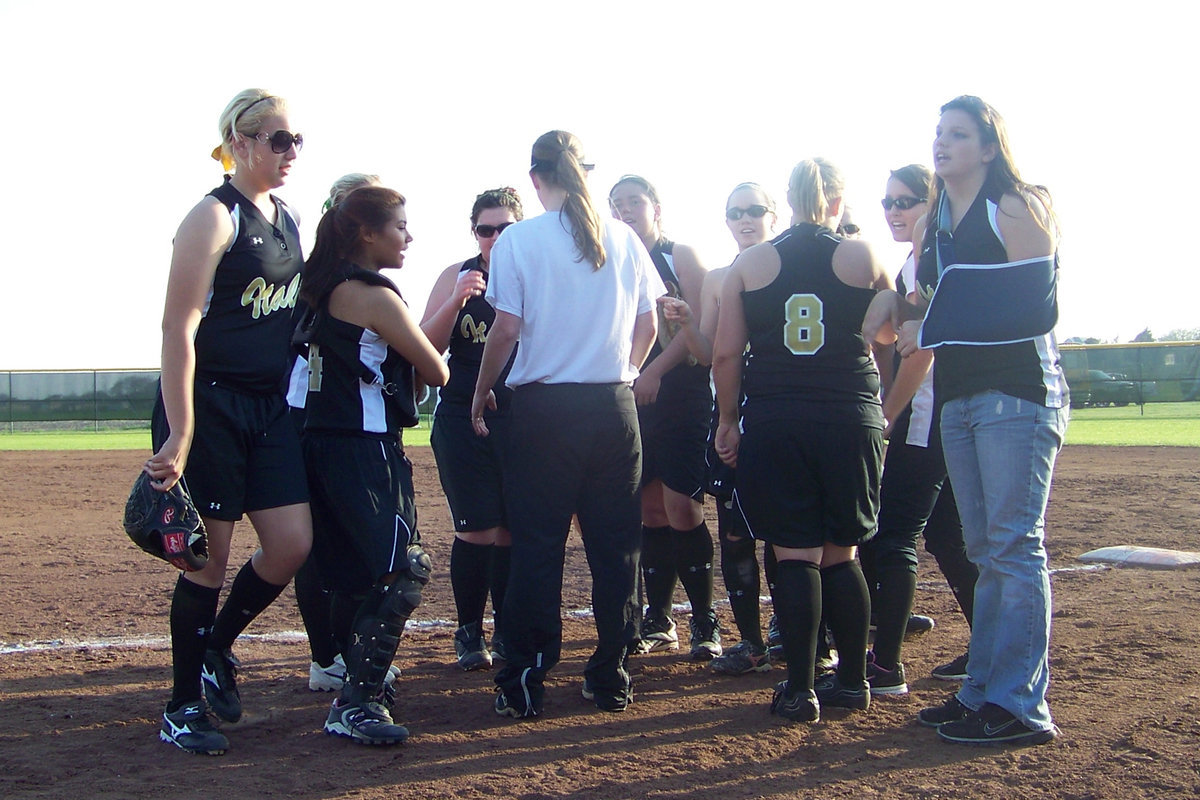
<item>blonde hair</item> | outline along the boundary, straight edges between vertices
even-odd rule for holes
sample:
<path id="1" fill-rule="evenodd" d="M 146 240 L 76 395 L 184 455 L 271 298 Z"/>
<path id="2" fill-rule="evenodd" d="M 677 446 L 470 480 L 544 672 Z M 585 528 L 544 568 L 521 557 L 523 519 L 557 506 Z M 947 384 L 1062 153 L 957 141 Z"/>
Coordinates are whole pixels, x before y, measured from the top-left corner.
<path id="1" fill-rule="evenodd" d="M 326 212 L 331 208 L 343 201 L 350 192 L 366 186 L 378 186 L 381 182 L 378 175 L 362 173 L 349 173 L 337 179 L 331 186 L 329 195 L 322 207 L 322 213 Z"/>
<path id="2" fill-rule="evenodd" d="M 787 199 L 797 219 L 817 225 L 824 225 L 830 216 L 830 210 L 834 202 L 842 197 L 844 192 L 844 180 L 840 171 L 824 158 L 817 157 L 799 162 L 792 171 L 788 184 Z"/>
<path id="3" fill-rule="evenodd" d="M 247 89 L 235 96 L 226 107 L 219 119 L 219 129 L 222 143 L 212 151 L 212 158 L 220 162 L 226 171 L 231 171 L 237 166 L 232 145 L 238 137 L 254 137 L 262 121 L 273 115 L 287 113 L 286 101 L 262 89 Z"/>
<path id="4" fill-rule="evenodd" d="M 573 238 L 581 258 L 592 263 L 594 269 L 600 269 L 608 258 L 602 240 L 602 221 L 594 207 L 586 182 L 586 171 L 592 167 L 583 161 L 582 145 L 577 137 L 566 131 L 555 130 L 547 132 L 537 139 L 533 146 L 531 172 L 549 185 L 566 191 L 566 199 L 560 213 L 566 215 L 572 224 Z"/>

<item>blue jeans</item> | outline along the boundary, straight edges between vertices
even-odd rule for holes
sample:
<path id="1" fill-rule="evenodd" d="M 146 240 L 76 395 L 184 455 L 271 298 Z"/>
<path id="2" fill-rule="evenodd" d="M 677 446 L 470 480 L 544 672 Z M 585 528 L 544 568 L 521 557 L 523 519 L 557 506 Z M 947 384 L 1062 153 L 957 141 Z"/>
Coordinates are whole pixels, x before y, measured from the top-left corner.
<path id="1" fill-rule="evenodd" d="M 1053 409 L 993 390 L 945 402 L 941 419 L 943 451 L 959 509 L 968 558 L 979 567 L 967 678 L 957 696 L 962 704 L 976 711 L 987 702 L 1008 710 L 1032 730 L 1045 730 L 1054 727 L 1045 697 L 1049 682 L 1048 650 L 1051 616 L 1051 594 L 1044 538 L 1044 518 L 1055 460 L 1063 442 L 1069 413 L 1067 409 Z"/>

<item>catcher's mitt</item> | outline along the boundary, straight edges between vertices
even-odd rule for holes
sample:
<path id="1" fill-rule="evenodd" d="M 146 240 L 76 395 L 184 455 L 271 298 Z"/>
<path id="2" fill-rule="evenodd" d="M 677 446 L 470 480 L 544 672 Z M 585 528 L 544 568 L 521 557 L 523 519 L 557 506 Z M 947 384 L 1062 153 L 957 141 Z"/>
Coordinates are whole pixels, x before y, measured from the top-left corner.
<path id="1" fill-rule="evenodd" d="M 183 572 L 201 570 L 208 562 L 207 535 L 200 516 L 181 483 L 176 483 L 167 493 L 153 489 L 148 474 L 141 472 L 136 480 L 126 504 L 124 518 L 124 527 L 131 540 L 144 551 L 156 557 L 168 561 Z"/>

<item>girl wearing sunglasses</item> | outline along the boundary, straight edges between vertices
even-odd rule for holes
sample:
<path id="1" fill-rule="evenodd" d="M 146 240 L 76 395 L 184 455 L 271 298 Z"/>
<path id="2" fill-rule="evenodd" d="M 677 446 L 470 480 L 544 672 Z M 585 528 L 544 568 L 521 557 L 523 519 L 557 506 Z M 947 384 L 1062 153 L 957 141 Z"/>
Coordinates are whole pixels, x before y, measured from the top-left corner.
<path id="1" fill-rule="evenodd" d="M 920 349 L 936 349 L 935 390 L 940 408 L 941 437 L 947 470 L 954 487 L 968 557 L 978 567 L 966 679 L 959 691 L 941 706 L 924 709 L 918 715 L 920 723 L 937 728 L 940 739 L 964 744 L 1045 743 L 1058 735 L 1045 697 L 1049 682 L 1050 586 L 1044 538 L 1044 519 L 1055 459 L 1064 439 L 1070 401 L 1053 330 L 1057 315 L 1057 228 L 1046 189 L 1022 181 L 1012 159 L 1006 127 L 996 110 L 976 96 L 959 96 L 942 106 L 933 146 L 935 180 L 926 215 L 914 225 L 914 242 L 919 242 L 916 275 L 920 299 L 915 306 L 896 293 L 881 294 L 868 315 L 866 331 L 884 342 L 895 338 L 899 355 L 913 359 Z"/>
<path id="2" fill-rule="evenodd" d="M 713 605 L 712 540 L 703 516 L 705 442 L 712 401 L 707 369 L 689 354 L 685 338 L 675 336 L 679 326 L 662 318 L 650 358 L 634 386 L 644 453 L 642 504 L 643 538 L 641 564 L 648 607 L 642 627 L 639 652 L 679 649 L 675 622 L 671 619 L 672 601 L 677 581 L 682 583 L 692 607 L 690 658 L 707 661 L 721 654 L 719 625 Z M 655 187 L 638 175 L 625 175 L 610 189 L 609 201 L 613 216 L 629 225 L 644 243 L 670 296 L 682 299 L 698 310 L 705 271 L 693 249 L 664 238 L 661 222 L 661 208 Z"/>
<path id="3" fill-rule="evenodd" d="M 511 225 L 493 246 L 486 299 L 496 309 L 474 391 L 470 417 L 477 434 L 489 436 L 491 424 L 484 411 L 497 405 L 494 387 L 520 341 L 506 384 L 513 388 L 504 476 L 507 520 L 512 536 L 511 572 L 504 605 L 503 634 L 508 659 L 496 675 L 496 714 L 528 719 L 542 714 L 546 673 L 561 659 L 561 592 L 565 543 L 575 514 L 592 574 L 597 645 L 584 670 L 583 696 L 607 712 L 622 712 L 632 699 L 630 678 L 624 666 L 637 624 L 635 579 L 640 531 L 638 495 L 642 453 L 631 384 L 655 334 L 654 299 L 664 292 L 644 247 L 626 226 L 604 221 L 591 200 L 581 142 L 567 131 L 549 131 L 533 144 L 530 177 L 546 213 Z"/>
<path id="4" fill-rule="evenodd" d="M 856 547 L 874 533 L 883 445 L 878 371 L 861 332 L 864 315 L 877 291 L 893 286 L 864 241 L 843 239 L 834 234 L 843 212 L 843 180 L 838 170 L 822 158 L 802 161 L 792 171 L 788 193 L 793 225 L 785 234 L 741 253 L 724 280 L 713 357 L 713 373 L 720 416 L 714 446 L 722 461 L 738 469 L 734 499 L 754 537 L 770 543 L 777 559 L 773 595 L 789 677 L 777 685 L 770 711 L 793 721 L 818 721 L 822 707 L 867 709 L 871 698 L 865 677 L 869 611 L 868 589 L 855 557 Z M 815 654 L 823 606 L 840 654 L 838 668 L 814 683 Z"/>
<path id="5" fill-rule="evenodd" d="M 205 569 L 178 577 L 170 611 L 174 689 L 164 715 L 159 738 L 192 753 L 218 754 L 228 749 L 227 739 L 211 723 L 209 708 L 220 718 L 235 723 L 243 713 L 235 679 L 237 663 L 230 649 L 239 633 L 277 597 L 306 558 L 311 544 L 311 523 L 299 442 L 282 389 L 292 362 L 289 345 L 303 262 L 297 224 L 288 207 L 270 192 L 284 185 L 301 146 L 301 136 L 292 134 L 285 101 L 258 88 L 238 93 L 220 117 L 221 144 L 212 154 L 231 174 L 187 215 L 175 237 L 164 312 L 161 384 L 152 423 L 155 452 L 143 467 L 162 491 L 184 479 L 208 530 L 210 559 Z M 261 547 L 239 571 L 219 615 L 216 608 L 227 565 L 233 526 L 245 514 L 249 516 Z"/>
<path id="6" fill-rule="evenodd" d="M 719 459 L 711 445 L 719 413 L 714 405 L 706 454 L 707 490 L 716 500 L 722 574 L 741 641 L 712 660 L 711 668 L 716 672 L 727 676 L 769 671 L 772 662 L 763 637 L 760 615 L 761 580 L 754 539 L 750 537 L 740 514 L 733 506 L 734 470 Z M 702 364 L 712 364 L 712 347 L 719 316 L 721 287 L 730 267 L 711 270 L 705 277 L 701 294 L 700 325 L 685 300 L 667 297 L 659 300 L 665 319 L 680 326 L 693 356 Z M 736 186 L 727 199 L 725 221 L 740 253 L 773 237 L 777 218 L 774 201 L 759 184 L 747 182 Z M 775 561 L 769 549 L 766 558 L 768 584 L 773 584 Z"/>
<path id="7" fill-rule="evenodd" d="M 872 611 L 877 627 L 867 675 L 873 696 L 907 694 L 906 675 L 901 661 L 902 641 L 909 626 L 917 576 L 916 540 L 924 533 L 926 549 L 934 556 L 970 626 L 977 569 L 967 558 L 955 501 L 946 473 L 933 397 L 932 351 L 921 351 L 900 363 L 884 399 L 884 416 L 889 422 L 889 440 L 881 488 L 878 534 L 861 549 L 863 567 L 873 588 Z M 912 164 L 890 172 L 882 207 L 894 240 L 912 246 L 915 226 L 926 212 L 934 174 L 924 165 Z M 911 302 L 917 302 L 915 253 L 910 252 L 897 278 L 897 292 Z M 933 677 L 950 681 L 964 678 L 966 655 L 933 669 Z"/>
<path id="8" fill-rule="evenodd" d="M 505 187 L 486 191 L 477 196 L 471 211 L 471 229 L 479 248 L 479 255 L 445 268 L 431 291 L 421 326 L 440 353 L 449 350 L 450 379 L 438 398 L 431 439 L 442 485 L 454 520 L 455 534 L 450 561 L 450 576 L 459 620 L 454 641 L 458 665 L 466 671 L 490 667 L 494 657 L 505 658 L 501 623 L 511 547 L 503 498 L 502 455 L 507 440 L 506 429 L 512 391 L 504 385 L 513 361 L 511 357 L 492 387 L 498 408 L 484 412 L 492 435 L 486 438 L 475 436 L 470 419 L 470 406 L 487 337 L 496 313 L 485 297 L 492 249 L 503 229 L 523 218 L 523 207 L 515 189 Z M 490 651 L 484 639 L 483 618 L 490 588 L 495 624 Z"/>
<path id="9" fill-rule="evenodd" d="M 345 682 L 325 721 L 324 731 L 364 744 L 387 745 L 404 742 L 409 731 L 393 722 L 384 691 L 400 636 L 412 611 L 418 606 L 431 568 L 417 529 L 411 464 L 404 455 L 401 430 L 418 424 L 417 395 L 419 384 L 444 385 L 449 373 L 439 353 L 426 338 L 391 280 L 380 274 L 382 269 L 401 268 L 410 241 L 403 196 L 389 188 L 369 186 L 354 190 L 322 216 L 306 271 L 302 296 L 309 309 L 297 329 L 295 341 L 307 345 L 310 376 L 303 447 L 312 502 L 315 559 L 330 590 L 335 640 L 345 643 Z"/>

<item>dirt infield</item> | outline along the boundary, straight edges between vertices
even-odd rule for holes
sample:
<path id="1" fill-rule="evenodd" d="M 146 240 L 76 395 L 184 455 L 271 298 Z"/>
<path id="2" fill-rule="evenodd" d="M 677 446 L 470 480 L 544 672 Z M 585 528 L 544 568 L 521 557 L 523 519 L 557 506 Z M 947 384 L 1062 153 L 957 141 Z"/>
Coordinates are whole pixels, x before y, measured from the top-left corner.
<path id="1" fill-rule="evenodd" d="M 922 560 L 917 609 L 937 618 L 938 628 L 905 647 L 911 694 L 877 700 L 867 713 L 830 713 L 815 727 L 784 724 L 767 714 L 771 686 L 784 672 L 723 679 L 673 653 L 639 657 L 633 663 L 636 700 L 624 715 L 602 714 L 579 696 L 581 670 L 594 641 L 590 620 L 568 618 L 563 662 L 550 676 L 543 718 L 523 724 L 493 714 L 490 672 L 465 674 L 452 667 L 451 628 L 437 624 L 409 629 L 396 660 L 404 671 L 396 716 L 414 735 L 402 748 L 364 748 L 320 733 L 330 696 L 307 691 L 308 646 L 300 638 L 279 636 L 239 641 L 244 721 L 223 727 L 233 745 L 223 758 L 192 757 L 157 741 L 158 718 L 169 691 L 168 607 L 175 574 L 131 546 L 118 526 L 122 502 L 144 453 L 0 453 L 0 797 L 91 798 L 175 797 L 408 798 L 682 798 L 699 794 L 728 799 L 769 797 L 1183 798 L 1200 794 L 1200 571 L 1085 568 L 1074 557 L 1094 547 L 1128 544 L 1200 550 L 1200 450 L 1180 448 L 1068 447 L 1060 458 L 1048 520 L 1048 550 L 1055 569 L 1051 704 L 1064 736 L 1053 744 L 1029 749 L 980 749 L 942 744 L 913 718 L 919 707 L 940 702 L 954 685 L 928 678 L 930 668 L 961 653 L 968 633 L 930 559 Z M 414 449 L 421 528 L 437 569 L 418 618 L 449 621 L 454 614 L 447 569 L 452 534 L 429 449 Z M 586 608 L 590 589 L 578 538 L 571 538 L 564 606 Z M 301 629 L 291 589 L 248 632 L 272 634 Z M 251 530 L 239 525 L 232 564 L 240 565 L 254 545 Z M 725 630 L 733 629 L 727 605 L 720 609 Z"/>

